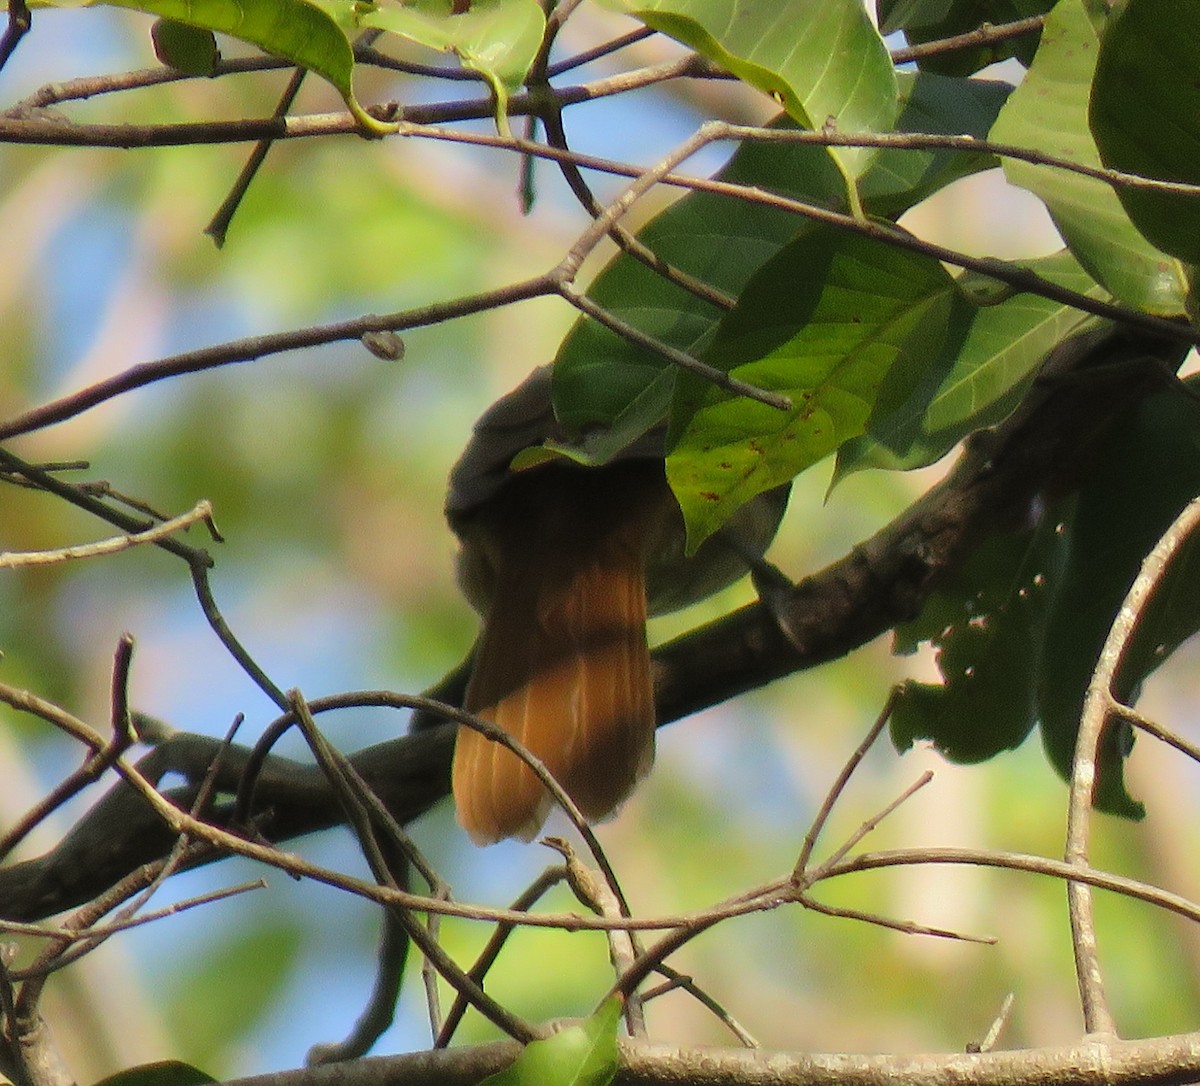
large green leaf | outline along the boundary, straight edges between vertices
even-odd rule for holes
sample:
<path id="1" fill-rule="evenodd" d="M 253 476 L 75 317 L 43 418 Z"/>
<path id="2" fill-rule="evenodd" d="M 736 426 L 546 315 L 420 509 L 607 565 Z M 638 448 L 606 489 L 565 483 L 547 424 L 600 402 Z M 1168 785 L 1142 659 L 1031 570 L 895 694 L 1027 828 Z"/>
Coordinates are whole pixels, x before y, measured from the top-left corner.
<path id="1" fill-rule="evenodd" d="M 1103 162 L 1109 167 L 1155 179 L 1200 184 L 1200 4 L 1184 0 L 1130 0 L 1114 16 L 1102 39 L 1090 104 L 1090 122 Z M 1122 204 L 1142 233 L 1160 249 L 1192 264 L 1200 263 L 1200 197 L 1159 193 L 1121 186 L 1117 191 Z"/>
<path id="2" fill-rule="evenodd" d="M 838 452 L 837 480 L 863 468 L 911 469 L 934 463 L 971 432 L 997 423 L 1016 405 L 1049 352 L 1095 318 L 1057 302 L 1030 294 L 1003 295 L 993 302 L 986 293 L 973 290 L 978 278 L 967 274 L 958 281 L 963 289 L 955 305 L 940 352 L 931 359 L 923 381 L 911 389 L 905 399 L 881 398 L 864 435 L 843 446 Z M 1047 280 L 1094 298 L 1105 293 L 1066 251 L 1024 264 Z"/>
<path id="3" fill-rule="evenodd" d="M 888 382 L 915 383 L 938 350 L 956 288 L 949 274 L 932 258 L 825 226 L 794 241 L 759 270 L 717 332 L 705 359 L 750 384 L 789 396 L 793 407 L 785 412 L 742 397 L 732 397 L 697 377 L 680 377 L 672 417 L 666 473 L 683 509 L 691 549 L 718 528 L 736 509 L 759 493 L 787 481 L 863 431 L 881 390 Z"/>
<path id="4" fill-rule="evenodd" d="M 1009 84 L 981 79 L 963 79 L 928 73 L 901 72 L 897 75 L 903 109 L 895 127 L 899 132 L 938 135 L 976 135 L 981 138 L 989 131 L 1012 89 Z M 893 219 L 952 182 L 998 164 L 992 156 L 974 152 L 890 148 L 881 150 L 858 185 L 865 207 L 873 214 Z"/>
<path id="5" fill-rule="evenodd" d="M 844 133 L 890 131 L 898 113 L 895 73 L 886 47 L 867 15 L 861 0 L 605 0 L 606 5 L 629 13 L 648 25 L 681 41 L 747 83 L 774 97 L 800 126 L 817 130 L 830 123 Z M 843 148 L 832 152 L 849 179 L 861 176 L 874 153 L 866 149 Z"/>
<path id="6" fill-rule="evenodd" d="M 359 5 L 358 26 L 382 29 L 431 48 L 456 54 L 465 66 L 477 71 L 486 79 L 496 98 L 496 120 L 502 131 L 507 131 L 506 111 L 508 96 L 521 86 L 540 47 L 545 28 L 544 12 L 536 0 L 474 0 L 468 5 L 457 4 L 450 0 L 410 0 L 402 4 L 385 1 L 368 5 Z"/>
<path id="7" fill-rule="evenodd" d="M 384 132 L 392 128 L 367 115 L 355 97 L 352 84 L 354 59 L 349 40 L 335 18 L 306 0 L 85 0 L 84 6 L 104 4 L 141 12 L 190 26 L 227 34 L 312 71 L 337 89 L 360 124 L 369 131 Z M 78 7 L 80 0 L 33 0 L 31 7 Z"/>
<path id="8" fill-rule="evenodd" d="M 1131 222 L 1115 193 L 1103 182 L 1066 171 L 1015 160 L 1005 160 L 1005 174 L 1011 182 L 1041 197 L 1072 252 L 1087 271 L 1122 301 L 1160 315 L 1182 314 L 1188 289 L 1186 272 L 1178 262 L 1148 243 Z M 1086 165 L 1100 166 L 1100 158 L 1087 126 L 1088 103 L 1099 44 L 1097 33 L 1082 0 L 1061 0 L 1047 17 L 1041 45 L 1028 74 L 1007 102 L 991 132 L 991 138 Z"/>
<path id="9" fill-rule="evenodd" d="M 622 1010 L 621 1000 L 614 996 L 604 1002 L 594 1014 L 577 1025 L 566 1028 L 545 1039 L 530 1042 L 511 1066 L 483 1080 L 482 1086 L 607 1086 L 615 1076 L 618 1063 L 617 1036 Z"/>
<path id="10" fill-rule="evenodd" d="M 601 462 L 663 419 L 672 397 L 676 372 L 655 353 L 626 341 L 593 321 L 580 320 L 562 344 L 555 365 L 555 406 L 560 418 L 571 429 L 601 434 L 585 448 L 585 456 Z M 684 197 L 650 222 L 638 237 L 665 261 L 735 298 L 755 271 L 790 240 L 811 231 L 812 223 L 782 210 L 697 191 Z M 622 253 L 601 272 L 589 289 L 589 296 L 613 315 L 672 346 L 699 353 L 724 311 L 673 284 Z M 781 144 L 746 143 L 718 176 L 723 181 L 762 189 L 826 206 L 843 207 L 844 186 L 829 158 L 816 148 Z M 904 131 L 986 134 L 1008 92 L 1002 84 L 909 74 L 899 77 L 904 108 L 897 126 Z M 992 163 L 987 155 L 886 150 L 879 154 L 860 186 L 869 210 L 892 218 L 949 182 Z"/>

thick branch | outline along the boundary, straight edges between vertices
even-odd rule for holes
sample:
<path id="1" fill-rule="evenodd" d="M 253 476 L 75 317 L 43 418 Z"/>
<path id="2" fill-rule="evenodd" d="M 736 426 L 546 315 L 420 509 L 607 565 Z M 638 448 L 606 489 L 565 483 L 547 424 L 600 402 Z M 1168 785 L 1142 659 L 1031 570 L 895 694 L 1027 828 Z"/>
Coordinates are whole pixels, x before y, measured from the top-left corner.
<path id="1" fill-rule="evenodd" d="M 630 1041 L 622 1042 L 616 1086 L 909 1086 L 941 1086 L 964 1082 L 976 1086 L 1008 1086 L 1014 1082 L 1032 1086 L 1134 1086 L 1172 1086 L 1200 1079 L 1200 1034 L 1187 1034 L 1140 1041 L 1095 1041 L 1069 1046 L 1021 1051 L 904 1056 L 773 1052 L 732 1048 L 683 1048 Z M 344 1064 L 235 1080 L 227 1086 L 466 1086 L 511 1064 L 519 1048 L 513 1042 L 366 1059 Z"/>
<path id="2" fill-rule="evenodd" d="M 964 561 L 984 538 L 1025 524 L 1035 506 L 1069 492 L 1087 469 L 1090 449 L 1146 394 L 1168 382 L 1167 365 L 1179 363 L 1180 346 L 1140 334 L 1106 331 L 1067 342 L 1053 357 L 1019 409 L 1000 428 L 974 436 L 951 474 L 888 526 L 839 561 L 799 583 L 784 600 L 751 605 L 655 650 L 656 690 L 660 723 L 666 723 L 794 672 L 836 659 L 916 614 L 939 581 Z M 43 917 L 87 901 L 138 865 L 166 854 L 174 838 L 141 799 L 119 783 L 50 854 L 0 870 L 0 917 L 23 920 Z M 422 717 L 411 735 L 352 754 L 353 765 L 400 822 L 412 821 L 448 793 L 453 727 Z M 330 789 L 317 769 L 273 758 L 256 791 L 255 829 L 267 840 L 279 841 L 334 825 L 344 817 Z M 197 766 L 168 765 L 196 782 L 202 778 L 218 741 L 190 735 L 148 756 L 175 761 L 184 743 Z M 234 789 L 245 752 L 236 747 L 227 757 L 225 790 Z M 462 688 L 453 676 L 438 692 L 440 699 L 456 704 Z M 232 810 L 220 805 L 209 820 L 225 827 Z M 167 793 L 186 809 L 194 787 Z"/>

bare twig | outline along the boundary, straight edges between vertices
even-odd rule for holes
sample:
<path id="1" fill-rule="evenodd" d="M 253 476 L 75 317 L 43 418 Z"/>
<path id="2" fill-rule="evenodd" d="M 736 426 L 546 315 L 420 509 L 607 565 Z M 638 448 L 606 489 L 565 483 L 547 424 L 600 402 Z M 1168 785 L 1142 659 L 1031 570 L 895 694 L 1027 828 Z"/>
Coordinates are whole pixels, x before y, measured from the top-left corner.
<path id="1" fill-rule="evenodd" d="M 509 911 L 515 914 L 526 913 L 549 890 L 566 878 L 566 868 L 558 864 L 543 870 L 534 881 L 509 907 Z M 509 920 L 498 923 L 495 930 L 468 973 L 472 979 L 481 984 L 497 958 L 508 938 L 517 929 L 517 924 Z M 434 1048 L 442 1048 L 448 1046 L 469 1005 L 460 993 L 456 998 L 435 1036 Z"/>
<path id="2" fill-rule="evenodd" d="M 1110 628 L 1085 696 L 1072 768 L 1064 858 L 1069 865 L 1088 865 L 1091 802 L 1096 780 L 1096 764 L 1101 737 L 1114 703 L 1113 683 L 1138 622 L 1166 572 L 1174 555 L 1200 524 L 1200 497 L 1184 508 L 1146 558 Z M 1067 887 L 1074 954 L 1085 1025 L 1089 1032 L 1115 1033 L 1115 1024 L 1105 998 L 1102 972 L 1100 968 L 1090 888 L 1082 882 L 1068 881 Z"/>
<path id="3" fill-rule="evenodd" d="M 612 918 L 622 918 L 630 915 L 623 901 L 619 902 L 610 889 L 580 862 L 569 842 L 561 838 L 547 836 L 542 843 L 560 853 L 565 861 L 566 880 L 576 898 L 597 915 Z M 633 932 L 613 928 L 608 934 L 610 958 L 618 977 L 633 965 L 642 951 Z M 638 991 L 629 991 L 624 1001 L 624 1014 L 630 1036 L 646 1036 L 646 1030 L 642 1000 Z"/>
<path id="4" fill-rule="evenodd" d="M 259 170 L 266 159 L 273 141 L 266 139 L 257 142 L 226 197 L 204 230 L 213 240 L 218 249 L 223 247 L 231 221 Z M 304 82 L 306 68 L 295 68 L 272 115 L 280 119 L 288 113 Z"/>
<path id="5" fill-rule="evenodd" d="M 793 876 L 798 882 L 802 880 L 817 841 L 834 807 L 844 791 L 851 777 L 886 726 L 894 710 L 899 693 L 894 687 L 875 721 L 862 741 L 852 754 L 827 792 L 805 836 L 800 853 L 793 870 Z"/>
<path id="6" fill-rule="evenodd" d="M 84 388 L 78 392 L 36 408 L 0 427 L 0 440 L 37 430 L 73 417 L 90 408 L 122 394 L 171 377 L 254 360 L 272 354 L 348 340 L 359 340 L 369 332 L 399 331 L 426 326 L 529 299 L 557 293 L 557 285 L 546 276 L 540 277 L 448 302 L 434 304 L 387 316 L 367 315 L 355 319 L 286 332 L 250 337 L 137 365 L 117 375 Z"/>
<path id="7" fill-rule="evenodd" d="M 1125 721 L 1133 727 L 1158 739 L 1196 762 L 1200 762 L 1200 746 L 1159 723 L 1144 716 L 1129 706 L 1115 703 L 1109 707 L 1110 715 Z"/>
<path id="8" fill-rule="evenodd" d="M 1030 17 L 996 25 L 986 23 L 976 29 L 960 34 L 891 50 L 891 58 L 894 64 L 909 63 L 932 56 L 989 45 L 1038 32 L 1044 27 L 1045 17 L 1040 14 Z"/>
<path id="9" fill-rule="evenodd" d="M 349 773 L 344 757 L 334 750 L 319 732 L 306 703 L 298 690 L 289 693 L 290 708 L 321 768 L 339 796 L 371 872 L 382 887 L 396 892 L 401 889 L 394 864 L 379 845 L 369 808 L 368 795 L 358 778 Z M 420 923 L 408 907 L 401 905 L 391 907 L 391 915 L 403 928 L 407 936 L 433 964 L 438 973 L 486 1017 L 512 1037 L 526 1042 L 540 1036 L 541 1032 L 494 1000 L 458 966 Z M 373 1017 L 379 1021 L 379 1008 L 375 1007 Z M 322 1051 L 317 1058 L 326 1058 Z"/>
<path id="10" fill-rule="evenodd" d="M 982 1053 L 992 1051 L 1001 1033 L 1008 1021 L 1015 1003 L 1014 994 L 1010 992 L 1006 995 L 996 1016 L 983 1039 L 968 1046 L 966 1051 Z"/>
<path id="11" fill-rule="evenodd" d="M 148 543 L 156 543 L 201 521 L 207 523 L 215 538 L 219 538 L 213 525 L 211 504 L 207 501 L 201 501 L 189 512 L 147 529 L 88 544 L 82 544 L 50 550 L 19 552 L 0 552 L 0 569 L 52 564 L 80 559 L 112 555 L 133 547 Z"/>
<path id="12" fill-rule="evenodd" d="M 8 19 L 6 29 L 0 39 L 0 70 L 4 67 L 24 36 L 28 33 L 32 25 L 32 18 L 26 0 L 8 0 Z"/>

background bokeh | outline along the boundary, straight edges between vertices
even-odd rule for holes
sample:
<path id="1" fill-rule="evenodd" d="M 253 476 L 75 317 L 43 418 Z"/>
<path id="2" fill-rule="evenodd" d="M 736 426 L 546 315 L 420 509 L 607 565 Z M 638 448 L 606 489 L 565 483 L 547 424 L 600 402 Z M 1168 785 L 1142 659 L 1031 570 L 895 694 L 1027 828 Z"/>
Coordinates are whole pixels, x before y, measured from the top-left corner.
<path id="1" fill-rule="evenodd" d="M 384 363 L 357 345 L 341 345 L 224 368 L 143 389 L 13 445 L 28 460 L 90 460 L 87 473 L 172 515 L 208 497 L 227 542 L 214 548 L 216 598 L 236 632 L 278 685 L 317 695 L 367 687 L 421 691 L 462 659 L 476 622 L 454 587 L 452 538 L 440 515 L 445 476 L 478 413 L 552 353 L 573 319 L 564 303 L 540 300 L 406 335 L 406 359 Z M 538 203 L 527 216 L 517 206 L 518 162 L 502 152 L 396 139 L 373 143 L 350 137 L 276 145 L 219 252 L 201 232 L 241 166 L 245 146 L 132 151 L 0 147 L 0 411 L 5 417 L 139 362 L 226 339 L 453 298 L 534 274 L 555 264 L 587 220 L 547 165 L 537 167 Z M 789 909 L 727 923 L 674 958 L 769 1047 L 866 1051 L 955 1050 L 982 1036 L 1008 991 L 1017 997 L 1006 1045 L 1069 1042 L 1080 1032 L 1061 885 L 993 871 L 922 869 L 858 876 L 822 891 L 828 902 L 1000 939 L 996 947 L 920 938 Z M 135 1062 L 177 1056 L 224 1077 L 298 1065 L 309 1045 L 345 1035 L 370 989 L 378 917 L 362 901 L 266 872 L 269 888 L 125 933 L 50 983 L 46 1014 L 78 1081 L 87 1082 Z M 893 658 L 882 640 L 841 661 L 663 729 L 656 772 L 602 835 L 637 911 L 664 915 L 702 906 L 789 871 L 815 807 L 898 678 L 933 674 L 928 658 Z M 218 735 L 243 711 L 246 742 L 273 716 L 272 707 L 221 649 L 198 611 L 182 564 L 159 551 L 137 550 L 109 559 L 4 573 L 0 580 L 0 674 L 103 728 L 113 648 L 124 630 L 136 637 L 134 703 L 178 728 Z M 926 749 L 899 756 L 882 742 L 858 773 L 828 829 L 830 849 L 931 766 L 936 780 L 869 837 L 869 845 L 974 844 L 1055 855 L 1061 850 L 1066 795 L 1034 741 L 984 767 L 952 768 Z M 1121 1028 L 1131 1037 L 1194 1028 L 1200 1015 L 1200 942 L 1192 928 L 1127 901 L 1100 899 L 1101 947 Z M 1131 764 L 1131 790 L 1150 804 L 1144 824 L 1097 821 L 1096 862 L 1199 897 L 1194 772 L 1143 740 Z M 154 64 L 146 19 L 108 10 L 38 11 L 33 32 L 0 76 L 0 109 L 46 82 Z M 856 475 L 827 496 L 827 471 L 801 478 L 772 558 L 793 576 L 818 568 L 887 521 L 936 476 Z M 771 104 L 721 86 L 673 89 L 575 107 L 567 118 L 576 149 L 651 164 L 714 109 L 742 120 L 766 118 Z M 527 932 L 515 938 L 490 986 L 531 1019 L 586 1013 L 606 988 L 606 950 L 598 936 Z M 1037 255 L 1059 245 L 1043 215 L 993 174 L 960 183 L 915 213 L 923 234 L 981 255 Z M 73 117 L 140 122 L 266 115 L 287 78 L 278 72 L 106 96 L 66 107 Z M 444 806 L 412 829 L 461 899 L 504 905 L 553 857 L 537 846 L 471 847 Z M 0 706 L 0 826 L 7 825 L 78 760 L 79 750 L 43 725 Z M 42 495 L 0 488 L 0 551 L 51 547 L 103 537 L 110 530 Z M 1154 680 L 1146 708 L 1194 735 L 1195 653 L 1187 647 Z M 651 1005 L 652 1034 L 663 1041 L 727 1043 L 718 1024 L 678 992 Z M 362 711 L 321 721 L 344 750 L 397 734 L 406 722 L 396 713 Z M 426 1047 L 430 1032 L 415 971 L 381 1052 Z M 234 860 L 172 880 L 156 905 L 263 875 L 250 864 Z M 346 833 L 333 831 L 295 846 L 312 860 L 364 872 Z M 653 629 L 668 637 L 749 597 L 745 585 Z M 430 99 L 443 88 L 372 75 L 359 96 Z M 443 925 L 447 948 L 466 961 L 487 932 L 464 922 Z M 75 803 L 43 827 L 21 855 L 47 848 L 82 809 Z M 297 109 L 336 109 L 336 98 L 312 80 Z M 562 47 L 590 43 L 607 16 L 591 13 Z M 468 1019 L 464 1040 L 493 1035 L 479 1019 Z M 652 40 L 633 53 L 643 59 L 671 47 Z M 715 170 L 721 153 L 711 150 L 693 170 Z"/>

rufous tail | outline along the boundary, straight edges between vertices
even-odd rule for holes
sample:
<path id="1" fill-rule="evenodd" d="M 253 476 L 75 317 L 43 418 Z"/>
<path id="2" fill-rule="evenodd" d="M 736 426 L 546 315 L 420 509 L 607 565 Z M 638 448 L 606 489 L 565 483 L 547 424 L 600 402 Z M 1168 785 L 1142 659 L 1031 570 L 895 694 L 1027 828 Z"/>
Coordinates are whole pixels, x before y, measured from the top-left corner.
<path id="1" fill-rule="evenodd" d="M 497 725 L 538 758 L 591 822 L 611 815 L 649 769 L 653 759 L 655 715 L 646 629 L 645 559 L 641 542 L 628 533 L 617 533 L 583 547 L 525 541 L 500 554 L 495 589 L 479 641 L 465 701 L 466 708 Z M 485 844 L 512 836 L 530 840 L 538 833 L 551 806 L 551 796 L 526 765 L 498 743 L 460 725 L 453 764 L 453 789 L 459 821 L 476 843 Z"/>

